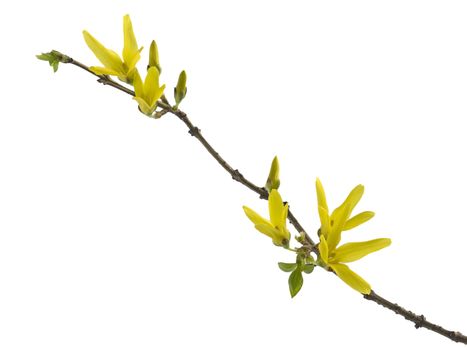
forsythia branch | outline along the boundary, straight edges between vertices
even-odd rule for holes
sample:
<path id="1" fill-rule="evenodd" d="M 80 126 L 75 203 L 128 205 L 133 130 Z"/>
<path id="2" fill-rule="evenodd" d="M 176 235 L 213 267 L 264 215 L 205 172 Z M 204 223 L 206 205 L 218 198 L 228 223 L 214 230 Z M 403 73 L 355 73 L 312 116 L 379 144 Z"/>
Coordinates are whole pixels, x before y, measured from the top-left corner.
<path id="1" fill-rule="evenodd" d="M 267 189 L 256 185 L 244 177 L 241 172 L 230 165 L 211 145 L 203 136 L 200 129 L 191 122 L 186 113 L 176 108 L 170 107 L 164 95 L 157 104 L 162 110 L 156 113 L 158 117 L 164 114 L 169 113 L 175 116 L 183 122 L 186 126 L 190 135 L 196 138 L 211 155 L 231 176 L 233 180 L 235 180 L 259 195 L 261 199 L 268 199 L 269 193 Z M 444 336 L 455 342 L 467 344 L 467 337 L 460 332 L 450 331 L 440 326 L 430 322 L 422 315 L 417 315 L 411 311 L 407 310 L 395 303 L 388 301 L 371 290 L 370 294 L 363 294 L 363 297 L 393 311 L 397 314 L 414 323 L 415 328 L 424 328 Z M 57 58 L 60 63 L 71 64 L 80 68 L 97 77 L 97 81 L 104 85 L 108 85 L 129 95 L 135 96 L 134 91 L 125 87 L 112 79 L 107 75 L 99 75 L 95 73 L 87 66 L 77 61 L 72 58 L 57 51 L 52 51 L 53 59 Z M 316 245 L 289 209 L 288 214 L 288 218 L 299 234 L 304 234 L 306 243 L 304 245 L 319 256 L 319 251 Z M 46 53 L 37 58 L 54 62 Z"/>

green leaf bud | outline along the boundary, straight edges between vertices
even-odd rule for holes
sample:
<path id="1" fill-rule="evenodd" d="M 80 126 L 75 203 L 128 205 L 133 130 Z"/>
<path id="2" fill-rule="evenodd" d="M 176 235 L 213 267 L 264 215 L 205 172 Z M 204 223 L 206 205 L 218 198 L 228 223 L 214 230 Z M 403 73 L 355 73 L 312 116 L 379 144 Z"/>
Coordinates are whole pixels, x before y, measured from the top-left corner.
<path id="1" fill-rule="evenodd" d="M 285 272 L 291 272 L 295 270 L 297 266 L 297 264 L 295 263 L 289 263 L 279 262 L 278 265 L 281 270 Z"/>
<path id="2" fill-rule="evenodd" d="M 309 274 L 313 272 L 315 265 L 313 264 L 307 264 L 303 266 L 303 272 L 307 274 Z"/>
<path id="3" fill-rule="evenodd" d="M 52 68 L 55 73 L 58 69 L 59 63 L 68 63 L 73 62 L 71 58 L 57 51 L 53 50 L 51 52 L 39 54 L 41 55 L 36 55 L 36 57 L 40 60 L 47 61 Z"/>

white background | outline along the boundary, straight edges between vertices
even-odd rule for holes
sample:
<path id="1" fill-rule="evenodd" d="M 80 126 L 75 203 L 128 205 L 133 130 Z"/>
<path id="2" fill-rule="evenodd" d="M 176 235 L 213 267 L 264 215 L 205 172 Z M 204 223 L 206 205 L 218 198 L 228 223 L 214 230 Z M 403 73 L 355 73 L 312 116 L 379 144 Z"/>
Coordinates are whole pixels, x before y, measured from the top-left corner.
<path id="1" fill-rule="evenodd" d="M 312 349 L 329 348 L 390 349 L 397 348 L 451 349 L 463 347 L 427 330 L 415 330 L 412 324 L 360 296 L 335 277 L 320 270 L 307 277 L 301 293 L 293 301 L 288 294 L 287 275 L 277 268 L 277 262 L 293 260 L 292 254 L 273 246 L 268 238 L 255 231 L 240 209 L 245 204 L 266 215 L 266 203 L 230 178 L 172 115 L 156 121 L 142 116 L 129 96 L 96 83 L 94 78 L 73 66 L 61 66 L 56 74 L 33 55 L 56 48 L 89 65 L 98 63 L 82 40 L 81 30 L 86 29 L 109 47 L 121 52 L 123 14 L 130 13 L 139 44 L 145 47 L 140 67 L 145 67 L 150 40 L 157 39 L 169 97 L 181 69 L 188 72 L 188 95 L 182 107 L 222 155 L 256 184 L 264 184 L 272 157 L 277 154 L 282 164 L 282 194 L 313 238 L 318 227 L 314 183 L 318 175 L 324 183 L 331 206 L 337 206 L 358 182 L 367 186 L 359 210 L 374 210 L 378 215 L 369 223 L 344 235 L 344 242 L 390 236 L 393 246 L 351 265 L 371 283 L 376 292 L 448 328 L 467 333 L 466 268 L 466 181 L 467 5 L 465 1 L 147 1 L 19 1 L 2 6 L 1 36 L 2 96 L 0 119 L 0 349 Z"/>

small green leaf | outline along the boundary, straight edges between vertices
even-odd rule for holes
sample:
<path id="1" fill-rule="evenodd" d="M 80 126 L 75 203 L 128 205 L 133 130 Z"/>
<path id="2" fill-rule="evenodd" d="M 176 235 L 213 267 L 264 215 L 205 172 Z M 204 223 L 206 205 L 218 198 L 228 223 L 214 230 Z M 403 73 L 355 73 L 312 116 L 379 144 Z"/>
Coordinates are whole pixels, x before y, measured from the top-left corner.
<path id="1" fill-rule="evenodd" d="M 58 69 L 59 63 L 59 61 L 55 61 L 51 62 L 51 65 L 55 73 Z"/>
<path id="2" fill-rule="evenodd" d="M 40 60 L 47 61 L 54 71 L 55 73 L 58 69 L 59 63 L 68 63 L 73 62 L 71 58 L 57 51 L 53 50 L 51 52 L 39 54 L 41 55 L 36 55 L 36 57 Z"/>
<path id="3" fill-rule="evenodd" d="M 269 193 L 273 189 L 278 189 L 280 185 L 280 181 L 279 177 L 280 171 L 279 162 L 277 156 L 275 156 L 271 164 L 269 175 L 266 182 L 265 188 L 266 188 Z"/>
<path id="4" fill-rule="evenodd" d="M 176 104 L 175 107 L 176 109 L 180 103 L 185 97 L 187 92 L 186 83 L 187 79 L 186 72 L 182 71 L 179 76 L 178 80 L 177 85 L 174 89 L 174 96 Z"/>
<path id="5" fill-rule="evenodd" d="M 290 275 L 288 280 L 289 288 L 290 293 L 292 298 L 295 297 L 302 287 L 303 283 L 302 271 L 299 269 L 295 269 Z"/>
<path id="6" fill-rule="evenodd" d="M 311 264 L 307 264 L 303 266 L 303 272 L 307 274 L 309 274 L 313 272 L 315 265 Z"/>
<path id="7" fill-rule="evenodd" d="M 297 264 L 295 263 L 289 263 L 279 262 L 278 265 L 281 270 L 285 272 L 291 272 L 295 270 L 297 266 Z"/>
<path id="8" fill-rule="evenodd" d="M 43 53 L 39 55 L 36 55 L 36 58 L 40 59 L 38 60 L 50 61 L 50 60 L 53 56 L 49 53 Z"/>

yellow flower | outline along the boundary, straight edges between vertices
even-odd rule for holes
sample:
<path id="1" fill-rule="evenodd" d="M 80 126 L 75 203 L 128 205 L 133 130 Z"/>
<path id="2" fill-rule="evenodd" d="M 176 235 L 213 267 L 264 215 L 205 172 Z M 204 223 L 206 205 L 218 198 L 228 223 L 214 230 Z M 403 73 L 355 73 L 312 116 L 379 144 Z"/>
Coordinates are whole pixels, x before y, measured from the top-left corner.
<path id="1" fill-rule="evenodd" d="M 136 64 L 139 60 L 142 47 L 138 49 L 138 47 L 129 15 L 125 15 L 123 19 L 124 47 L 122 53 L 123 60 L 115 51 L 108 49 L 104 46 L 84 29 L 83 34 L 86 43 L 104 67 L 90 67 L 90 70 L 96 74 L 101 75 L 109 75 L 116 76 L 121 80 L 128 83 L 132 83 Z"/>
<path id="2" fill-rule="evenodd" d="M 144 85 L 138 71 L 136 69 L 134 76 L 134 85 L 135 95 L 134 99 L 138 102 L 139 106 L 141 112 L 149 116 L 153 114 L 156 109 L 158 100 L 163 94 L 166 85 L 159 86 L 159 70 L 155 67 L 149 67 L 144 83 Z"/>
<path id="3" fill-rule="evenodd" d="M 333 270 L 336 274 L 341 279 L 352 288 L 363 294 L 369 294 L 371 291 L 371 286 L 361 277 L 350 269 L 345 263 L 347 263 L 358 260 L 371 253 L 387 247 L 391 244 L 391 240 L 387 238 L 383 238 L 362 242 L 347 243 L 337 247 L 340 242 L 342 231 L 351 229 L 369 220 L 374 216 L 374 212 L 363 212 L 350 218 L 351 213 L 363 195 L 364 187 L 361 185 L 356 186 L 350 193 L 344 202 L 329 215 L 325 193 L 322 184 L 318 178 L 316 181 L 316 187 L 318 202 L 318 208 L 321 224 L 319 250 L 321 259 L 323 263 Z"/>
<path id="4" fill-rule="evenodd" d="M 287 247 L 290 239 L 290 233 L 286 227 L 286 223 L 288 212 L 288 204 L 284 204 L 278 191 L 274 189 L 270 192 L 268 201 L 270 220 L 264 218 L 251 209 L 245 206 L 243 206 L 244 211 L 247 216 L 253 223 L 256 229 L 272 239 L 275 245 Z"/>

